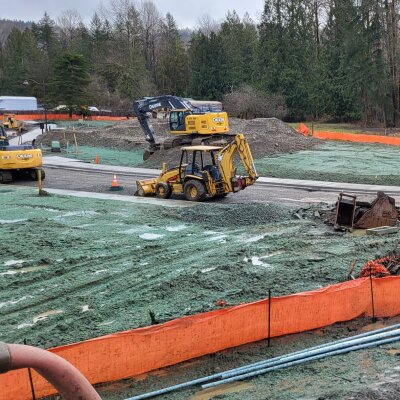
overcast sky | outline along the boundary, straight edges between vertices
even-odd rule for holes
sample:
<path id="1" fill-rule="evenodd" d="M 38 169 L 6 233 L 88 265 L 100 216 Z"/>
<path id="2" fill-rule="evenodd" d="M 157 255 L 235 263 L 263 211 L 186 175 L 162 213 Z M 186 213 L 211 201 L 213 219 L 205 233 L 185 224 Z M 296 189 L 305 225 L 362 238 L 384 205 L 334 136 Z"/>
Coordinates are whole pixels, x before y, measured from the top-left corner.
<path id="1" fill-rule="evenodd" d="M 264 0 L 252 0 L 248 1 L 238 0 L 153 0 L 159 10 L 164 14 L 170 12 L 176 20 L 180 28 L 188 27 L 191 28 L 196 27 L 198 18 L 205 14 L 209 14 L 213 19 L 220 20 L 224 18 L 228 10 L 236 10 L 241 17 L 247 11 L 254 20 L 257 21 L 263 8 Z M 1 7 L 0 18 L 37 21 L 43 16 L 45 10 L 55 20 L 62 11 L 68 9 L 76 9 L 82 16 L 86 22 L 90 20 L 94 12 L 100 3 L 100 0 L 41 0 L 37 1 L 29 0 L 8 0 L 6 6 Z M 102 0 L 103 5 L 108 5 L 108 0 Z M 6 2 L 1 0 L 0 3 Z"/>

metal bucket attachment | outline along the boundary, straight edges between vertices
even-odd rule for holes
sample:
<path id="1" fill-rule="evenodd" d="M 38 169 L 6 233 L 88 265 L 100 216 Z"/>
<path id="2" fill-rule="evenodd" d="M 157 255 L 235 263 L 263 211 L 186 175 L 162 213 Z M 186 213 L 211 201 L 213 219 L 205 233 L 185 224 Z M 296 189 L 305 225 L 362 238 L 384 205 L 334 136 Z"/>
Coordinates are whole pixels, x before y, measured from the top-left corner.
<path id="1" fill-rule="evenodd" d="M 343 193 L 340 193 L 337 204 L 335 222 L 334 227 L 338 230 L 352 230 L 353 228 L 354 218 L 356 206 L 356 196 Z"/>
<path id="2" fill-rule="evenodd" d="M 144 180 L 138 181 L 136 182 L 137 188 L 137 190 L 134 195 L 137 196 L 143 197 L 155 195 L 155 186 L 157 182 L 157 179 L 146 179 L 148 180 Z"/>
<path id="3" fill-rule="evenodd" d="M 395 205 L 395 199 L 389 196 L 382 192 L 377 192 L 377 198 L 373 201 L 369 207 L 362 207 L 358 208 L 355 217 L 355 227 L 365 229 L 380 227 L 385 226 L 395 226 L 397 222 L 398 216 L 398 212 Z"/>

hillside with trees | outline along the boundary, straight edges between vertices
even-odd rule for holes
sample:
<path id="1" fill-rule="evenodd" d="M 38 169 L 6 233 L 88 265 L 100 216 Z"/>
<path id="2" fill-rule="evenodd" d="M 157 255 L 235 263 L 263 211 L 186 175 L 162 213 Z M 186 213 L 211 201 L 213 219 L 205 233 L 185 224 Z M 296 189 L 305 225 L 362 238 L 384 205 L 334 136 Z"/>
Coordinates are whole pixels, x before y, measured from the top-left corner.
<path id="1" fill-rule="evenodd" d="M 127 0 L 114 0 L 107 6 L 102 6 L 93 14 L 90 23 L 85 23 L 79 13 L 73 10 L 65 10 L 55 19 L 46 14 L 39 20 L 24 27 L 12 27 L 0 48 L 0 81 L 1 95 L 34 95 L 43 100 L 43 87 L 39 85 L 21 85 L 25 78 L 47 83 L 52 104 L 60 104 L 65 97 L 60 87 L 63 76 L 60 65 L 68 59 L 79 60 L 84 88 L 79 95 L 80 101 L 112 109 L 130 110 L 132 101 L 139 98 L 163 93 L 212 100 L 226 100 L 226 105 L 237 115 L 270 116 L 274 111 L 290 120 L 311 119 L 316 120 L 361 121 L 366 124 L 400 126 L 399 29 L 400 0 L 265 0 L 261 21 L 257 23 L 247 15 L 240 19 L 235 11 L 228 11 L 224 20 L 220 24 L 205 16 L 201 17 L 194 31 L 179 29 L 172 14 L 162 15 L 151 0 L 138 3 Z"/>

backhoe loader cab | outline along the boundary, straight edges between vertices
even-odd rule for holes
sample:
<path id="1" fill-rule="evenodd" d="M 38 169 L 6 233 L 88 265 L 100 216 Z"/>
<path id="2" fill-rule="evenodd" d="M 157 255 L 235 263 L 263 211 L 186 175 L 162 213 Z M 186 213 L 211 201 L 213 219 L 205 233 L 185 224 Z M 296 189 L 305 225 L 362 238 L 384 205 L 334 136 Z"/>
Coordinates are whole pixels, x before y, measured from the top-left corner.
<path id="1" fill-rule="evenodd" d="M 232 192 L 237 192 L 254 183 L 258 177 L 254 167 L 252 156 L 247 142 L 243 134 L 238 134 L 233 142 L 224 147 L 204 145 L 183 147 L 179 164 L 177 167 L 167 170 L 164 162 L 162 174 L 158 178 L 138 181 L 136 196 L 149 196 L 154 195 L 159 198 L 169 198 L 173 194 L 184 194 L 188 201 L 202 201 L 208 198 L 221 198 Z M 235 167 L 233 163 L 233 158 L 237 152 L 248 176 L 237 176 Z"/>

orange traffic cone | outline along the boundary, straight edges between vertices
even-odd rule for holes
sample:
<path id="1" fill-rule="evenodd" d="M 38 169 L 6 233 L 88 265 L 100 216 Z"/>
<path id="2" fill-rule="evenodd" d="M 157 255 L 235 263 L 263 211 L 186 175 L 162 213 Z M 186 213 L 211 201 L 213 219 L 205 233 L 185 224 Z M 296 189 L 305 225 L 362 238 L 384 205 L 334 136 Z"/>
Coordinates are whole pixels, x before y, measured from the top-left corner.
<path id="1" fill-rule="evenodd" d="M 111 191 L 118 191 L 123 190 L 123 187 L 118 184 L 117 177 L 115 173 L 113 175 L 113 179 L 112 184 L 110 188 Z"/>

